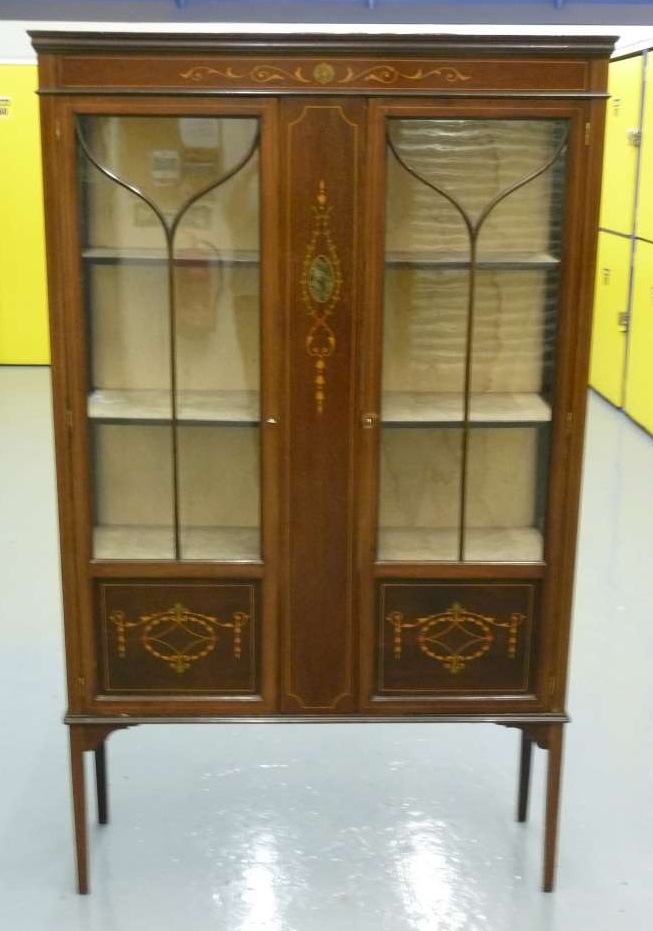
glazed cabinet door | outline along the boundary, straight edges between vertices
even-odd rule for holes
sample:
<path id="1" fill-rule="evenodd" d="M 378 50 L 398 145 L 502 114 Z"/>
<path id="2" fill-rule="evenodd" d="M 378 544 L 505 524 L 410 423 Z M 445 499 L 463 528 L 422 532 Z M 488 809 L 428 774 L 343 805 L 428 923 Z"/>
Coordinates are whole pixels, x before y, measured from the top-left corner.
<path id="1" fill-rule="evenodd" d="M 245 102 L 185 104 L 78 105 L 68 124 L 76 161 L 74 192 L 77 214 L 73 240 L 65 245 L 79 271 L 80 290 L 69 321 L 74 373 L 73 461 L 80 564 L 92 581 L 81 611 L 94 619 L 84 645 L 94 664 L 94 692 L 107 697 L 218 697 L 223 705 L 240 701 L 271 702 L 274 689 L 274 593 L 278 527 L 275 494 L 277 462 L 278 381 L 273 376 L 275 284 L 274 104 Z"/>
<path id="2" fill-rule="evenodd" d="M 573 118 L 563 111 L 494 106 L 438 109 L 425 105 L 371 105 L 371 223 L 381 232 L 370 294 L 369 357 L 364 406 L 367 508 L 375 516 L 361 547 L 367 619 L 373 618 L 362 650 L 366 699 L 386 707 L 388 702 L 535 697 L 537 653 L 542 650 L 543 579 L 550 542 L 548 538 L 553 468 L 563 446 L 553 449 L 553 429 L 558 413 L 561 298 L 564 282 L 566 199 Z"/>

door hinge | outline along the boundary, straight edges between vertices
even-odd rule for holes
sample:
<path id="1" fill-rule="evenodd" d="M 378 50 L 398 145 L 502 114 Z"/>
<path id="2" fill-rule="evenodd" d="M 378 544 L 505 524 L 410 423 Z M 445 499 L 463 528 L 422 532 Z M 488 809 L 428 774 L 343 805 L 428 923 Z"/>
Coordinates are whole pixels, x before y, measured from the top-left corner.
<path id="1" fill-rule="evenodd" d="M 620 331 L 625 333 L 629 331 L 631 315 L 628 311 L 618 313 L 618 324 Z"/>
<path id="2" fill-rule="evenodd" d="M 573 430 L 573 412 L 569 410 L 566 414 L 566 431 L 567 435 L 571 434 Z"/>
<path id="3" fill-rule="evenodd" d="M 56 141 L 59 142 L 61 139 L 61 125 L 58 119 L 57 121 L 55 121 L 54 133 Z"/>
<path id="4" fill-rule="evenodd" d="M 554 675 L 550 675 L 548 681 L 547 690 L 548 696 L 553 696 L 555 692 L 556 686 L 556 678 Z"/>
<path id="5" fill-rule="evenodd" d="M 73 427 L 73 413 L 71 409 L 67 407 L 65 415 L 66 425 L 68 431 L 72 431 Z"/>
<path id="6" fill-rule="evenodd" d="M 629 144 L 634 147 L 638 148 L 641 146 L 642 138 L 642 129 L 632 128 L 627 131 L 627 136 Z"/>
<path id="7" fill-rule="evenodd" d="M 85 694 L 86 682 L 85 678 L 81 676 L 77 678 L 77 682 L 78 692 L 80 697 L 84 697 Z"/>
<path id="8" fill-rule="evenodd" d="M 589 121 L 585 123 L 584 142 L 585 146 L 589 146 L 591 141 L 591 124 Z"/>

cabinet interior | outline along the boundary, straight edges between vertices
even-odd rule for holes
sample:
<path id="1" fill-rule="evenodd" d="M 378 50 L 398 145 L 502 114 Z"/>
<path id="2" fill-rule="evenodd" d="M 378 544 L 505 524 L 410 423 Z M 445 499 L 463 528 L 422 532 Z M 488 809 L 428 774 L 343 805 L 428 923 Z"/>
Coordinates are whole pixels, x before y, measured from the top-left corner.
<path id="1" fill-rule="evenodd" d="M 256 118 L 130 117 L 86 117 L 77 122 L 82 182 L 83 264 L 88 311 L 88 415 L 92 424 L 94 553 L 97 558 L 260 560 L 260 414 L 261 324 L 259 128 Z M 383 343 L 381 374 L 377 558 L 382 561 L 535 561 L 542 560 L 564 187 L 564 120 L 389 118 L 386 139 Z"/>

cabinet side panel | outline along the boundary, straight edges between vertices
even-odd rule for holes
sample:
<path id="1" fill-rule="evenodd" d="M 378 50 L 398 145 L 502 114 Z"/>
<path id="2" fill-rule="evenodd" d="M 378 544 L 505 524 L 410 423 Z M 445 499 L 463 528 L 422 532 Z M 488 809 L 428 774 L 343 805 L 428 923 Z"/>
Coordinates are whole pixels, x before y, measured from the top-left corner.
<path id="1" fill-rule="evenodd" d="M 569 247 L 568 271 L 558 351 L 559 365 L 559 411 L 567 410 L 564 425 L 559 417 L 558 431 L 568 433 L 565 455 L 557 460 L 551 492 L 549 527 L 555 514 L 555 532 L 547 554 L 548 567 L 542 612 L 550 637 L 544 648 L 548 701 L 548 710 L 556 712 L 564 708 L 568 667 L 568 657 L 585 426 L 593 288 L 595 279 L 599 197 L 602 165 L 605 106 L 602 101 L 594 101 L 578 115 L 589 123 L 589 136 L 585 144 L 577 130 L 570 146 L 570 177 L 579 181 L 573 187 L 568 208 L 567 227 L 575 233 Z M 598 73 L 605 68 L 604 63 L 596 63 L 595 68 Z"/>
<path id="2" fill-rule="evenodd" d="M 289 407 L 287 412 L 288 472 L 288 569 L 284 635 L 283 702 L 284 710 L 320 711 L 351 710 L 354 696 L 352 608 L 352 502 L 354 407 L 354 325 L 357 301 L 358 258 L 356 252 L 359 222 L 360 174 L 364 110 L 361 101 L 305 100 L 285 103 L 285 174 L 283 243 L 289 260 L 286 268 L 287 342 L 290 359 Z"/>
<path id="3" fill-rule="evenodd" d="M 65 226 L 60 191 L 63 183 L 60 159 L 61 100 L 40 99 L 45 219 L 47 243 L 48 292 L 52 388 L 57 480 L 58 510 L 64 626 L 65 630 L 68 709 L 72 714 L 80 710 L 83 698 L 80 688 L 83 667 L 77 592 L 75 553 L 75 532 L 69 422 L 68 347 L 66 336 L 66 281 L 60 257 L 54 245 L 63 239 L 62 230 Z M 54 69 L 54 64 L 50 58 L 40 61 L 40 81 L 44 80 Z"/>

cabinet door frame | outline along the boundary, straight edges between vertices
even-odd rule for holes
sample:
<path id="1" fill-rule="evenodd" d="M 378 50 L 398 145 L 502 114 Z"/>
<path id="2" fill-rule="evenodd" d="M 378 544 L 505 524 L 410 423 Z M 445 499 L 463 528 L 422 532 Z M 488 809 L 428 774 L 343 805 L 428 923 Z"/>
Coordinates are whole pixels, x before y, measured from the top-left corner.
<path id="1" fill-rule="evenodd" d="M 50 242 L 60 242 L 58 251 L 49 250 L 48 262 L 60 524 L 65 625 L 69 663 L 69 713 L 86 713 L 165 715 L 173 711 L 184 716 L 215 714 L 249 714 L 273 709 L 277 694 L 277 586 L 280 536 L 278 490 L 280 486 L 281 448 L 280 433 L 276 426 L 281 408 L 283 379 L 277 362 L 282 358 L 278 308 L 278 137 L 276 100 L 269 98 L 193 99 L 162 95 L 129 94 L 117 96 L 46 97 L 42 99 L 44 161 L 51 191 L 58 187 L 58 196 L 45 205 Z M 260 315 L 261 349 L 261 560 L 244 563 L 191 560 L 99 560 L 92 557 L 91 468 L 87 398 L 86 310 L 80 260 L 82 244 L 79 223 L 80 200 L 75 119 L 84 116 L 256 117 L 260 118 L 261 289 Z M 260 693 L 252 698 L 223 698 L 218 691 L 205 696 L 193 694 L 177 697 L 103 696 L 97 665 L 98 646 L 94 621 L 94 585 L 95 579 L 262 580 L 260 665 Z"/>
<path id="2" fill-rule="evenodd" d="M 375 562 L 375 530 L 379 487 L 378 470 L 379 429 L 361 430 L 357 523 L 359 535 L 361 645 L 360 656 L 361 706 L 366 712 L 389 713 L 399 710 L 425 712 L 477 711 L 496 714 L 524 711 L 563 711 L 565 694 L 564 669 L 568 643 L 585 404 L 590 317 L 594 268 L 594 240 L 597 223 L 600 161 L 592 147 L 601 145 L 603 126 L 600 102 L 498 99 L 454 100 L 423 99 L 406 103 L 388 98 L 369 101 L 367 230 L 373 252 L 368 259 L 362 340 L 363 350 L 360 405 L 361 416 L 370 412 L 378 426 L 381 379 L 385 178 L 385 121 L 387 117 L 459 119 L 567 119 L 569 123 L 566 197 L 556 342 L 556 358 L 544 558 L 541 562 L 512 564 L 476 563 L 426 563 L 417 570 L 413 564 Z M 462 580 L 542 579 L 542 595 L 536 660 L 532 669 L 531 688 L 524 696 L 504 694 L 474 698 L 441 697 L 389 699 L 375 695 L 376 667 L 376 585 L 381 579 Z"/>

